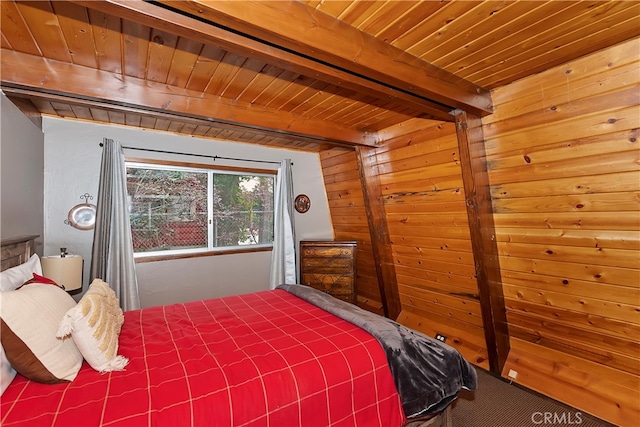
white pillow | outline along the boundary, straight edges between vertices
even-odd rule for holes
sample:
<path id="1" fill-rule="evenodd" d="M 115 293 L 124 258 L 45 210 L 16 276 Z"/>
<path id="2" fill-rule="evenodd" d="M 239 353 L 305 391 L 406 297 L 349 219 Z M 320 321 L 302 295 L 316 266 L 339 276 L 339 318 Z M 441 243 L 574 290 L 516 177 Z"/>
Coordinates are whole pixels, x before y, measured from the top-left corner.
<path id="1" fill-rule="evenodd" d="M 0 396 L 1 396 L 15 377 L 16 376 L 16 372 L 11 366 L 7 358 L 3 347 L 0 344 Z"/>
<path id="2" fill-rule="evenodd" d="M 94 279 L 88 290 L 75 307 L 71 308 L 64 316 L 57 333 L 57 337 L 64 337 L 70 334 L 77 347 L 92 368 L 102 373 L 111 371 L 122 370 L 128 363 L 128 359 L 117 354 L 119 336 L 124 317 L 115 293 L 105 282 L 99 279 Z"/>
<path id="3" fill-rule="evenodd" d="M 42 275 L 41 261 L 37 254 L 34 254 L 24 263 L 6 270 L 0 273 L 0 291 L 12 291 L 23 285 L 27 281 L 33 278 L 33 273 L 40 275 Z"/>
<path id="4" fill-rule="evenodd" d="M 56 339 L 56 331 L 66 312 L 76 305 L 75 300 L 59 287 L 51 284 L 32 283 L 13 291 L 0 292 L 0 340 L 10 364 L 17 372 L 34 381 L 48 383 L 71 381 L 75 378 L 82 364 L 82 356 L 71 339 Z"/>

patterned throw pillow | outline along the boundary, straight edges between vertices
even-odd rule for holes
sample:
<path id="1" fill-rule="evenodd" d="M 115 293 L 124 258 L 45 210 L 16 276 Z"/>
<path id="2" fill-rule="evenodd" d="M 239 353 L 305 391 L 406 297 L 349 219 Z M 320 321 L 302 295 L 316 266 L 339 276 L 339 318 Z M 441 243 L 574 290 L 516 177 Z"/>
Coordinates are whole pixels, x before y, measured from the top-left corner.
<path id="1" fill-rule="evenodd" d="M 95 279 L 90 286 L 89 289 L 75 307 L 71 308 L 65 315 L 59 325 L 57 336 L 64 337 L 71 336 L 75 344 L 91 367 L 100 372 L 106 372 L 118 370 L 123 370 L 128 363 L 128 359 L 117 354 L 119 336 L 124 317 L 117 298 L 113 290 L 109 288 L 108 284 L 99 279 Z"/>

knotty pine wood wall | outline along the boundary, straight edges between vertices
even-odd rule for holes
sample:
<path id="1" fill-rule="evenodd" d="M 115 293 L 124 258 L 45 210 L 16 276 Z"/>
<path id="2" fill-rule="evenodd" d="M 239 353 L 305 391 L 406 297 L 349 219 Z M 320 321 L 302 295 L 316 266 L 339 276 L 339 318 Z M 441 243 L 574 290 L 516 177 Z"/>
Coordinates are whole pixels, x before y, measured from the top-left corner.
<path id="1" fill-rule="evenodd" d="M 621 426 L 640 426 L 640 203 L 639 130 L 640 43 L 637 39 L 492 91 L 495 113 L 482 119 L 511 348 L 502 376 L 517 370 L 516 382 Z M 402 308 L 399 321 L 433 336 L 437 332 L 449 336 L 449 342 L 474 363 L 487 369 L 486 356 L 458 158 L 454 124 L 425 122 L 423 126 L 412 122 L 405 131 L 390 129 L 397 136 L 377 150 L 377 161 Z M 358 300 L 378 307 L 380 302 L 355 154 L 338 149 L 320 153 L 336 237 L 363 241 L 358 254 Z"/>
<path id="2" fill-rule="evenodd" d="M 455 124 L 424 120 L 416 120 L 385 131 L 396 135 L 375 151 L 384 204 L 402 310 L 397 321 L 431 336 L 439 333 L 447 336 L 447 343 L 457 348 L 467 359 L 480 366 L 488 368 L 487 354 L 480 308 L 457 144 Z M 358 252 L 357 266 L 358 272 L 357 289 L 359 305 L 365 300 L 380 300 L 375 269 L 355 153 L 329 150 L 320 154 L 336 239 L 356 239 L 364 244 Z"/>
<path id="3" fill-rule="evenodd" d="M 636 39 L 495 90 L 492 94 L 495 113 L 483 119 L 483 127 L 511 349 L 503 374 L 512 369 L 518 372 L 517 382 L 616 424 L 632 426 L 640 425 L 640 179 L 638 129 L 640 125 L 640 41 Z"/>
<path id="4" fill-rule="evenodd" d="M 407 127 L 407 134 L 398 128 L 385 130 L 398 135 L 376 150 L 378 168 L 402 309 L 397 321 L 433 337 L 438 333 L 447 336 L 447 343 L 457 348 L 467 359 L 487 369 L 488 363 L 475 271 L 458 149 L 455 123 L 438 123 L 416 120 Z"/>
<path id="5" fill-rule="evenodd" d="M 356 271 L 356 286 L 357 302 L 359 306 L 375 313 L 382 315 L 383 311 L 374 260 L 362 188 L 361 185 L 355 151 L 337 148 L 321 152 L 320 156 L 324 179 L 334 231 L 334 239 L 339 240 L 357 240 Z"/>

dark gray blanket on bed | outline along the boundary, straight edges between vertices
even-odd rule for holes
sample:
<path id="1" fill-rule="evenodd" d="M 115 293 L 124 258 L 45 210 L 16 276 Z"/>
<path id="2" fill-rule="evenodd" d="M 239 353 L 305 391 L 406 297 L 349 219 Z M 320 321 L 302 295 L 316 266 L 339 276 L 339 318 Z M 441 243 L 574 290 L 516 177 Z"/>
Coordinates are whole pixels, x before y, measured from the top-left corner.
<path id="1" fill-rule="evenodd" d="M 437 340 L 403 326 L 392 320 L 364 310 L 307 286 L 299 285 L 281 285 L 277 288 L 283 289 L 365 330 L 377 338 L 385 351 L 406 416 L 412 418 L 439 412 L 455 399 L 461 389 L 475 390 L 477 386 L 477 374 L 473 366 L 465 360 L 457 350 Z"/>

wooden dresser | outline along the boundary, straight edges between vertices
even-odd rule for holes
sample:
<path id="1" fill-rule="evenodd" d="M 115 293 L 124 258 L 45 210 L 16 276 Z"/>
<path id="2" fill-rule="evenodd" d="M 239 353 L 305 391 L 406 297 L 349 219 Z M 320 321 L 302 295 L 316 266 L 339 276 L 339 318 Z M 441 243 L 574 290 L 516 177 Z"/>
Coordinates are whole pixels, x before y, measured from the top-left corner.
<path id="1" fill-rule="evenodd" d="M 1 240 L 0 249 L 0 269 L 3 271 L 9 268 L 20 265 L 28 260 L 35 252 L 35 239 L 39 237 L 38 235 L 26 235 L 18 237 L 3 239 Z"/>
<path id="2" fill-rule="evenodd" d="M 355 285 L 356 249 L 357 243 L 353 241 L 308 241 L 300 241 L 300 274 L 302 284 L 307 285 L 330 294 L 335 297 L 354 304 L 356 303 L 356 294 Z"/>

